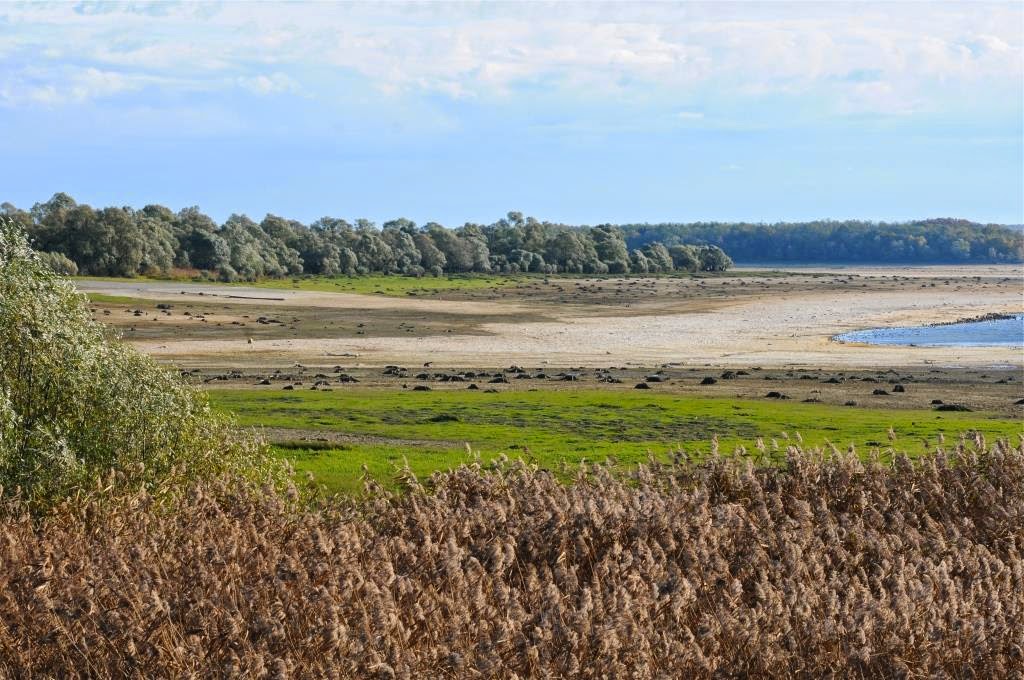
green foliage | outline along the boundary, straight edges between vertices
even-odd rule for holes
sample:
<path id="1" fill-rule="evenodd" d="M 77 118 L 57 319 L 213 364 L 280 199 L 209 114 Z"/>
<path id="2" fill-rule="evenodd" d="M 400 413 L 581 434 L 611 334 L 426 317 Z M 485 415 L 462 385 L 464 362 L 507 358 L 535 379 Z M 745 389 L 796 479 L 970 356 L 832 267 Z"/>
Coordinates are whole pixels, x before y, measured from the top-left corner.
<path id="1" fill-rule="evenodd" d="M 386 222 L 380 230 L 369 220 L 357 220 L 354 226 L 343 219 L 325 217 L 308 226 L 270 214 L 258 223 L 244 215 L 232 215 L 220 226 L 194 206 L 175 213 L 163 206 L 149 205 L 140 210 L 116 207 L 99 210 L 75 202 L 69 195 L 61 193 L 25 212 L 5 203 L 1 207 L 4 215 L 24 227 L 37 248 L 72 260 L 82 275 L 119 277 L 168 273 L 172 267 L 199 269 L 204 275 L 224 281 L 272 279 L 304 274 L 318 276 L 397 274 L 414 277 L 475 273 L 586 273 L 670 272 L 677 268 L 663 245 L 650 244 L 642 267 L 630 259 L 622 232 L 610 224 L 592 228 L 550 224 L 514 212 L 491 225 L 466 224 L 454 230 L 432 222 L 421 228 L 406 218 Z M 717 261 L 723 268 L 732 263 L 726 258 Z"/>
<path id="2" fill-rule="evenodd" d="M 78 267 L 74 262 L 61 253 L 47 252 L 39 253 L 40 261 L 47 267 L 55 273 L 64 276 L 76 276 L 78 273 Z"/>
<path id="3" fill-rule="evenodd" d="M 621 226 L 630 248 L 640 248 L 649 243 L 663 243 L 671 248 L 684 243 L 718 246 L 738 261 L 756 263 L 786 262 L 803 263 L 857 262 L 873 264 L 896 263 L 1015 263 L 1024 261 L 1024 234 L 999 225 L 984 225 L 956 219 L 933 219 L 904 223 L 881 223 L 850 221 L 820 221 L 805 223 L 754 224 L 748 223 L 639 224 Z"/>
<path id="4" fill-rule="evenodd" d="M 103 327 L 91 319 L 86 299 L 30 249 L 22 230 L 9 221 L 0 218 L 0 485 L 7 489 L 20 488 L 27 498 L 45 503 L 91 484 L 112 469 L 129 483 L 158 484 L 173 474 L 184 479 L 230 470 L 260 473 L 268 466 L 262 445 L 232 441 L 223 420 L 211 412 L 206 398 L 175 375 L 123 343 L 108 340 Z"/>

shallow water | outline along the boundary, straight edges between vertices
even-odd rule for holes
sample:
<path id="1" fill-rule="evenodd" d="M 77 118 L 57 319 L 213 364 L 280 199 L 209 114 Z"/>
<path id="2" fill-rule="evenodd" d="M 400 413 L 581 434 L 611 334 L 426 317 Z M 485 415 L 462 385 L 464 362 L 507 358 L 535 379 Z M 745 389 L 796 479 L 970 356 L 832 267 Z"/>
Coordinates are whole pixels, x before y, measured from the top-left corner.
<path id="1" fill-rule="evenodd" d="M 1011 318 L 1005 319 L 959 323 L 949 325 L 881 328 L 859 330 L 838 335 L 833 339 L 844 342 L 854 342 L 883 345 L 923 346 L 932 347 L 972 347 L 989 346 L 1024 347 L 1024 315 L 1016 315 Z"/>

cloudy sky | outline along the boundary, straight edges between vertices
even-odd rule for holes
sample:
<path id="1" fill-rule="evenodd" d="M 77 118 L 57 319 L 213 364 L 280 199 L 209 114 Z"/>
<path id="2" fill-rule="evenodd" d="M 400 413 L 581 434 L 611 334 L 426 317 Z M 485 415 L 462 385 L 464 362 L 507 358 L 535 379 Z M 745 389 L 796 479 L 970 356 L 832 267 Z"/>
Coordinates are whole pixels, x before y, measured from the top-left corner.
<path id="1" fill-rule="evenodd" d="M 92 205 L 161 203 L 176 209 L 197 204 L 219 220 L 233 212 L 281 214 L 308 221 L 324 215 L 445 222 L 492 221 L 510 209 L 569 223 L 836 218 L 899 219 L 952 215 L 984 221 L 1024 222 L 1024 65 L 1024 4 L 864 3 L 565 4 L 487 2 L 450 4 L 128 4 L 0 3 L 0 198 L 26 208 L 60 190 Z"/>

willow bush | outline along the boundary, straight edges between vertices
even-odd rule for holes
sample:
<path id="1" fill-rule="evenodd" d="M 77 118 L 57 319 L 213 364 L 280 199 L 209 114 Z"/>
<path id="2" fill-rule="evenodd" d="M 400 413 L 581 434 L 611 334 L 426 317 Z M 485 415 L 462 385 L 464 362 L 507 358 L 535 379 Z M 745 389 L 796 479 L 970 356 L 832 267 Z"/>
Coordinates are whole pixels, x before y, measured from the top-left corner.
<path id="1" fill-rule="evenodd" d="M 225 422 L 212 413 L 205 396 L 171 372 L 117 339 L 109 339 L 107 330 L 91 317 L 87 299 L 32 250 L 23 232 L 8 221 L 0 220 L 0 484 L 9 492 L 18 489 L 24 498 L 44 503 L 72 494 L 113 470 L 126 484 L 140 484 L 154 488 L 173 474 L 184 480 L 232 471 L 256 474 L 268 467 L 263 446 L 230 438 Z"/>

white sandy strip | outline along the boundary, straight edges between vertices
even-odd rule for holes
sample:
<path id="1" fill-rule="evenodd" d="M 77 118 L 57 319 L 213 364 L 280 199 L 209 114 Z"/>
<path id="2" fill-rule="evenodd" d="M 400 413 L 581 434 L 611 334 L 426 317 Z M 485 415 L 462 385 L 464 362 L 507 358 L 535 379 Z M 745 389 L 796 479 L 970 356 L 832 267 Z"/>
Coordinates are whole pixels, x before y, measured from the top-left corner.
<path id="1" fill-rule="evenodd" d="M 853 345 L 831 342 L 832 335 L 859 328 L 949 321 L 994 311 L 1019 313 L 1024 310 L 1022 294 L 1011 290 L 954 292 L 920 288 L 914 291 L 817 293 L 773 297 L 738 303 L 714 311 L 629 317 L 568 317 L 556 322 L 492 323 L 482 326 L 491 335 L 475 336 L 386 337 L 362 339 L 287 339 L 247 342 L 230 340 L 137 342 L 139 348 L 163 359 L 242 356 L 268 363 L 281 359 L 372 365 L 434 361 L 440 366 L 465 367 L 513 364 L 571 366 L 601 366 L 674 362 L 740 366 L 912 366 L 924 364 L 978 366 L 1001 364 L 1024 365 L 1021 350 L 1012 348 L 933 348 Z"/>
<path id="2" fill-rule="evenodd" d="M 897 277 L 946 279 L 970 277 L 979 277 L 983 279 L 996 280 L 1009 278 L 1024 282 L 1024 266 L 1016 264 L 980 265 L 877 265 L 783 265 L 740 265 L 731 270 L 740 273 L 754 271 L 781 271 L 799 274 L 825 274 L 859 276 L 871 278 L 890 278 Z"/>

